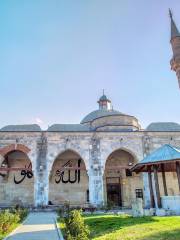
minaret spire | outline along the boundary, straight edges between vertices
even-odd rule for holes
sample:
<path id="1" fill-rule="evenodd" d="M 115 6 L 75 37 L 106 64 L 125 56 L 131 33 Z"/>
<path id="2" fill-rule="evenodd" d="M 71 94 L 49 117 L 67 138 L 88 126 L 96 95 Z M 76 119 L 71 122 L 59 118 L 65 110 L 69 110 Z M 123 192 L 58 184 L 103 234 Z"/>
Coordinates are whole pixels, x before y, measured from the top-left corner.
<path id="1" fill-rule="evenodd" d="M 178 29 L 174 21 L 173 16 L 171 9 L 169 9 L 169 14 L 171 21 L 171 40 L 175 37 L 180 37 L 180 34 Z"/>
<path id="2" fill-rule="evenodd" d="M 169 14 L 171 22 L 171 40 L 170 40 L 173 52 L 173 56 L 170 62 L 171 66 L 171 69 L 175 71 L 178 79 L 179 85 L 179 89 L 180 87 L 180 33 L 174 21 L 172 12 L 169 8 Z"/>
<path id="3" fill-rule="evenodd" d="M 172 11 L 169 7 L 169 15 L 172 20 L 173 13 L 172 15 Z"/>

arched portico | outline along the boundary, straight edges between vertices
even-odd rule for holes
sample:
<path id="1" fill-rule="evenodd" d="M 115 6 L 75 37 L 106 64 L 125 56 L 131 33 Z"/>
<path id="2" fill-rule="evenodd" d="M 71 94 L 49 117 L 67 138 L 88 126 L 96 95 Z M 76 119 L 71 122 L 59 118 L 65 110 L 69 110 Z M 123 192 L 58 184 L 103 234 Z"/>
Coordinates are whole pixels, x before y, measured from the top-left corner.
<path id="1" fill-rule="evenodd" d="M 0 165 L 1 169 L 0 174 L 0 205 L 17 205 L 17 204 L 26 206 L 34 204 L 34 175 L 32 171 L 32 165 L 31 161 L 28 156 L 30 149 L 23 145 L 17 144 L 20 146 L 13 144 L 0 150 L 1 156 L 1 160 Z"/>
<path id="2" fill-rule="evenodd" d="M 136 158 L 132 153 L 127 150 L 123 149 L 117 149 L 111 153 L 107 158 L 106 160 L 103 179 L 104 181 L 104 189 L 105 203 L 106 203 L 117 206 L 124 207 L 131 207 L 131 203 L 134 198 L 143 196 L 143 182 L 141 178 L 141 175 L 137 174 L 132 174 L 129 169 L 138 162 Z"/>
<path id="3" fill-rule="evenodd" d="M 78 153 L 73 150 L 69 149 L 60 153 L 55 159 L 52 165 L 51 171 L 49 175 L 49 204 L 58 205 L 68 202 L 72 205 L 83 206 L 89 202 L 89 194 L 88 177 L 84 160 L 81 157 Z"/>

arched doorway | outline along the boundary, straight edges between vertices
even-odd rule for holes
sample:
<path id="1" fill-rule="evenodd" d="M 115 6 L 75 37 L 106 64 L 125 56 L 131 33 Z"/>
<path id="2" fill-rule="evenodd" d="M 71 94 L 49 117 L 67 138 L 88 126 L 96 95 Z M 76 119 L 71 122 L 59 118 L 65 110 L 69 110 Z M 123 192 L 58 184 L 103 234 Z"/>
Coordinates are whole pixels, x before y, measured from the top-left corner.
<path id="1" fill-rule="evenodd" d="M 136 163 L 136 161 L 133 155 L 126 151 L 121 149 L 120 149 L 111 153 L 107 159 L 105 167 L 104 178 L 104 188 L 105 194 L 104 194 L 106 197 L 105 202 L 114 206 L 127 207 L 131 207 L 132 200 L 137 197 L 143 197 L 143 182 L 141 178 L 141 175 L 137 174 L 131 173 L 129 169 Z"/>
<path id="2" fill-rule="evenodd" d="M 0 186 L 0 205 L 6 206 L 11 205 L 15 205 L 28 206 L 33 205 L 34 201 L 34 178 L 32 170 L 32 165 L 30 160 L 27 154 L 22 151 L 18 150 L 13 150 L 11 151 L 6 153 L 0 167 L 3 169 L 7 169 L 7 172 L 6 170 L 0 171 L 0 179 L 1 177 Z"/>
<path id="3" fill-rule="evenodd" d="M 67 150 L 62 153 L 58 155 L 53 164 L 51 172 L 49 178 L 49 204 L 58 205 L 64 204 L 64 203 L 69 201 L 70 205 L 79 206 L 83 206 L 89 202 L 88 177 L 86 170 L 85 163 L 78 153 L 71 150 Z"/>

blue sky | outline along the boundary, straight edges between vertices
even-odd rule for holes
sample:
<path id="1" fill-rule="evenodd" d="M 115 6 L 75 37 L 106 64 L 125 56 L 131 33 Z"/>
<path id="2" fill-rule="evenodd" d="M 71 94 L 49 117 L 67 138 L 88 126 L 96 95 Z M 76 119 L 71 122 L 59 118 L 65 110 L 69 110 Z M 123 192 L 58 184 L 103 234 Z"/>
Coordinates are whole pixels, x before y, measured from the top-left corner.
<path id="1" fill-rule="evenodd" d="M 124 113 L 136 116 L 144 128 L 153 121 L 172 121 L 179 122 L 180 116 L 179 106 L 180 100 L 180 93 L 175 73 L 171 71 L 169 63 L 172 53 L 169 41 L 170 35 L 170 23 L 168 15 L 168 7 L 172 8 L 177 25 L 180 30 L 180 5 L 179 0 L 123 0 L 9 0 L 0 0 L 0 82 L 1 96 L 0 107 L 1 111 L 0 126 L 11 124 L 35 123 L 40 121 L 42 129 L 54 123 L 79 123 L 84 116 L 98 107 L 96 102 L 102 93 L 102 88 L 112 101 L 114 108 Z"/>

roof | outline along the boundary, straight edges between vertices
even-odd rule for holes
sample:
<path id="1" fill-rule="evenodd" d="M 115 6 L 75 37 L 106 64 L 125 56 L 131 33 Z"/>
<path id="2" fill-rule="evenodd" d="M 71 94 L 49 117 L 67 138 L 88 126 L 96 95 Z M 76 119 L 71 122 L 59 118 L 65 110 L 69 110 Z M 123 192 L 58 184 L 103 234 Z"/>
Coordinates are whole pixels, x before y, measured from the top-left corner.
<path id="1" fill-rule="evenodd" d="M 104 93 L 100 98 L 98 102 L 103 101 L 109 101 L 110 103 L 110 101 Z"/>
<path id="2" fill-rule="evenodd" d="M 147 156 L 141 161 L 132 168 L 132 170 L 136 170 L 140 169 L 144 166 L 145 167 L 147 167 L 147 165 L 150 165 L 162 163 L 168 163 L 173 161 L 180 160 L 180 148 L 174 147 L 168 144 L 166 144 L 157 149 Z M 147 168 L 145 168 L 145 169 L 141 171 L 147 171 Z"/>
<path id="3" fill-rule="evenodd" d="M 152 123 L 149 125 L 148 126 L 145 130 L 148 131 L 180 131 L 180 124 L 173 122 L 155 122 L 153 123 Z"/>
<path id="4" fill-rule="evenodd" d="M 171 39 L 173 39 L 175 37 L 180 37 L 180 34 L 178 29 L 173 19 L 172 13 L 170 9 L 169 13 L 170 11 L 171 25 Z"/>
<path id="5" fill-rule="evenodd" d="M 146 157 L 140 162 L 141 164 L 148 163 L 152 163 L 156 162 L 165 161 L 171 160 L 180 159 L 180 147 L 179 149 L 168 144 L 166 144 L 154 151 Z"/>
<path id="6" fill-rule="evenodd" d="M 58 131 L 63 132 L 77 132 L 90 131 L 90 128 L 88 126 L 80 124 L 54 124 L 50 126 L 47 131 L 52 131 L 57 132 L 55 131 L 60 132 Z"/>
<path id="7" fill-rule="evenodd" d="M 11 132 L 16 131 L 30 131 L 34 132 L 35 131 L 41 131 L 41 129 L 39 125 L 35 124 L 27 124 L 23 125 L 10 125 L 4 126 L 4 127 L 0 129 L 0 131 L 8 131 L 10 132 L 13 131 Z"/>
<path id="8" fill-rule="evenodd" d="M 92 111 L 92 112 L 85 116 L 81 122 L 81 124 L 82 124 L 93 121 L 94 120 L 101 117 L 116 115 L 125 115 L 120 112 L 112 109 L 112 110 L 103 109 L 99 109 L 99 110 Z"/>

